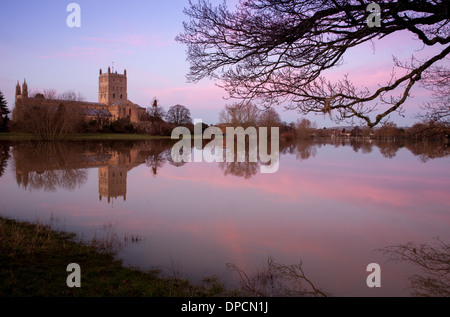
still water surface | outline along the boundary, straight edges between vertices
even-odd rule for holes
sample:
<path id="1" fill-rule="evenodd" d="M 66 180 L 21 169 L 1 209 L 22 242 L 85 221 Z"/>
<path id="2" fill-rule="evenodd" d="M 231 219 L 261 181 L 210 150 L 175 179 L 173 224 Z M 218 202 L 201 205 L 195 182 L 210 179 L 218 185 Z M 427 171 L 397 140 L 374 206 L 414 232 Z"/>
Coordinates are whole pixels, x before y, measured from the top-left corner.
<path id="1" fill-rule="evenodd" d="M 316 287 L 336 296 L 410 296 L 410 276 L 422 273 L 414 264 L 389 262 L 379 250 L 387 246 L 408 243 L 433 243 L 436 236 L 446 243 L 450 242 L 450 158 L 447 146 L 425 143 L 366 142 L 353 140 L 338 140 L 322 142 L 298 142 L 281 144 L 279 170 L 272 174 L 260 174 L 259 163 L 175 163 L 170 156 L 172 143 L 168 140 L 143 141 L 38 143 L 32 142 L 1 142 L 0 215 L 22 220 L 52 223 L 56 228 L 74 232 L 85 239 L 96 237 L 113 240 L 119 244 L 118 256 L 127 265 L 144 269 L 160 268 L 165 274 L 172 274 L 198 281 L 203 277 L 215 275 L 228 287 L 237 287 L 239 279 L 238 274 L 225 268 L 231 262 L 251 276 L 264 266 L 269 255 L 278 263 L 290 265 L 301 262 L 306 276 Z M 378 263 L 381 267 L 381 288 L 369 288 L 366 283 L 368 263 Z"/>

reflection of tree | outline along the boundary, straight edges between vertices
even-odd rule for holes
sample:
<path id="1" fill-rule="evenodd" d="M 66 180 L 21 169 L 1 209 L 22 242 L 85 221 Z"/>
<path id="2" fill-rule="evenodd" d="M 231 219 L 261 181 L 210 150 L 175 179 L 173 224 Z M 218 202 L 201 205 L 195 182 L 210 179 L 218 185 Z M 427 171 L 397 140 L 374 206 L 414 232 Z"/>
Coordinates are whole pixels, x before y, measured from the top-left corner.
<path id="1" fill-rule="evenodd" d="M 374 146 L 378 147 L 381 154 L 386 158 L 391 159 L 395 157 L 399 149 L 404 147 L 410 151 L 413 155 L 418 156 L 421 161 L 425 162 L 431 159 L 444 157 L 449 155 L 450 151 L 447 144 L 443 142 L 421 141 L 400 140 L 394 141 L 378 140 L 346 139 L 336 138 L 338 139 L 320 140 L 297 140 L 294 144 L 288 143 L 281 143 L 280 153 L 284 154 L 288 153 L 292 154 L 296 153 L 299 160 L 305 160 L 316 156 L 318 147 L 325 145 L 333 145 L 337 148 L 343 146 L 351 146 L 354 152 L 358 152 L 360 148 L 362 154 L 370 154 L 373 150 Z"/>
<path id="2" fill-rule="evenodd" d="M 450 296 L 450 245 L 435 237 L 435 245 L 423 244 L 417 245 L 411 241 L 404 244 L 388 246 L 378 250 L 388 258 L 388 261 L 399 262 L 407 262 L 415 265 L 422 269 L 425 275 L 414 275 L 409 278 L 410 282 L 411 292 L 413 296 L 429 296 L 446 297 Z"/>
<path id="3" fill-rule="evenodd" d="M 229 263 L 226 265 L 229 270 L 239 273 L 241 290 L 245 296 L 268 297 L 326 297 L 331 295 L 318 288 L 306 276 L 301 263 L 288 265 L 276 263 L 270 255 L 267 260 L 267 266 L 252 276 L 248 276 L 246 272 L 239 268 L 234 264 Z"/>
<path id="4" fill-rule="evenodd" d="M 379 142 L 377 145 L 379 148 L 381 154 L 386 158 L 391 159 L 395 157 L 397 152 L 401 146 L 396 142 L 393 142 L 388 141 L 384 142 Z"/>
<path id="5" fill-rule="evenodd" d="M 162 152 L 157 154 L 156 153 L 149 156 L 146 161 L 146 165 L 150 167 L 152 170 L 153 175 L 156 176 L 158 171 L 158 169 L 162 168 L 162 167 L 166 161 L 166 159 Z"/>
<path id="6" fill-rule="evenodd" d="M 166 154 L 168 151 L 170 155 L 170 144 L 164 140 L 154 140 L 151 144 L 150 150 L 148 150 L 143 153 L 146 158 L 146 165 L 151 168 L 153 175 L 156 176 L 158 172 L 158 169 L 162 168 L 168 159 Z"/>
<path id="7" fill-rule="evenodd" d="M 74 144 L 67 142 L 40 142 L 36 143 L 15 144 L 14 152 L 17 180 L 18 184 L 23 186 L 31 190 L 42 189 L 45 191 L 55 191 L 59 188 L 72 190 L 86 182 L 87 178 L 87 172 L 85 169 L 77 168 L 76 163 L 79 158 L 76 154 L 80 152 L 80 147 Z"/>
<path id="8" fill-rule="evenodd" d="M 224 175 L 229 175 L 229 174 L 241 177 L 248 179 L 253 176 L 259 172 L 259 163 L 257 162 L 251 162 L 245 161 L 247 162 L 221 162 L 218 164 L 220 168 L 224 171 Z"/>
<path id="9" fill-rule="evenodd" d="M 293 139 L 288 141 L 282 141 L 280 145 L 280 154 L 292 154 L 296 153 L 296 145 Z"/>
<path id="10" fill-rule="evenodd" d="M 83 169 L 65 169 L 63 170 L 48 170 L 41 172 L 32 172 L 28 174 L 28 182 L 27 187 L 31 190 L 38 189 L 36 190 L 42 189 L 45 191 L 49 191 L 54 192 L 59 188 L 69 190 L 73 190 L 79 187 L 87 181 L 87 170 Z"/>
<path id="11" fill-rule="evenodd" d="M 431 159 L 439 158 L 447 156 L 450 154 L 447 144 L 442 142 L 432 142 L 427 141 L 423 142 L 407 142 L 405 146 L 416 156 L 418 156 L 421 161 L 425 162 Z"/>
<path id="12" fill-rule="evenodd" d="M 297 153 L 296 158 L 301 161 L 304 160 L 308 159 L 311 157 L 315 157 L 317 153 L 317 148 L 318 144 L 315 142 L 303 140 L 299 140 L 299 142 L 297 142 Z"/>
<path id="13" fill-rule="evenodd" d="M 0 145 L 0 178 L 4 173 L 8 164 L 8 161 L 10 157 L 9 148 L 10 147 L 9 143 L 2 142 Z"/>
<path id="14" fill-rule="evenodd" d="M 173 160 L 170 148 L 168 151 L 166 151 L 164 155 L 168 163 L 171 165 L 178 167 L 184 166 L 187 162 L 186 162 L 183 160 L 182 159 L 183 155 L 181 153 L 177 153 L 180 155 L 175 159 L 177 160 Z"/>
<path id="15" fill-rule="evenodd" d="M 237 151 L 237 146 L 235 145 L 234 153 L 234 157 L 232 161 L 229 161 L 226 156 L 228 152 L 224 150 L 224 162 L 219 162 L 218 165 L 220 169 L 224 171 L 224 175 L 232 175 L 240 177 L 244 177 L 245 179 L 249 179 L 260 171 L 259 166 L 260 162 L 251 162 L 249 155 L 251 150 L 249 148 L 248 142 L 246 142 L 246 150 L 242 151 Z M 241 163 L 238 158 L 243 161 Z"/>
<path id="16" fill-rule="evenodd" d="M 372 152 L 372 143 L 370 142 L 365 141 L 361 143 L 361 149 L 363 154 L 368 154 Z"/>

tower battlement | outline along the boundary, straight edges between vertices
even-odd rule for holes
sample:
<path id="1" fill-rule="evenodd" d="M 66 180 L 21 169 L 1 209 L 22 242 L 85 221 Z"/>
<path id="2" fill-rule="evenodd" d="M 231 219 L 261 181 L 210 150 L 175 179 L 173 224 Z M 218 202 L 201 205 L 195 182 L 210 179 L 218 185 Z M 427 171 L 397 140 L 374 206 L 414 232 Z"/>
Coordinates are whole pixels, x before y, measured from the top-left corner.
<path id="1" fill-rule="evenodd" d="M 125 101 L 128 99 L 127 92 L 127 75 L 125 69 L 123 74 L 119 74 L 118 72 L 111 72 L 111 68 L 108 66 L 108 72 L 104 74 L 100 68 L 99 75 L 99 81 L 98 102 L 103 103 L 109 106 L 113 104 L 118 101 Z"/>

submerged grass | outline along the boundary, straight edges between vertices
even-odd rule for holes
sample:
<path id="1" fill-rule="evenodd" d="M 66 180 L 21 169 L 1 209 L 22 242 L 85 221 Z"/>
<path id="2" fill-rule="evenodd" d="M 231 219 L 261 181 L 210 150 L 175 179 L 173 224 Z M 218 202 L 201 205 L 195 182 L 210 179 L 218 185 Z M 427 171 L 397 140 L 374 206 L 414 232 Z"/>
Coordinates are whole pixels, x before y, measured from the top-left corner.
<path id="1" fill-rule="evenodd" d="M 173 297 L 224 296 L 224 287 L 214 278 L 205 278 L 202 284 L 194 285 L 187 280 L 179 278 L 162 278 L 157 270 L 146 271 L 124 267 L 121 261 L 114 258 L 114 253 L 103 251 L 90 243 L 75 241 L 76 235 L 70 233 L 52 230 L 51 226 L 38 223 L 21 222 L 0 217 L 0 297 L 21 297 L 38 296 L 53 297 L 68 296 L 91 297 Z M 67 264 L 76 263 L 81 266 L 81 288 L 69 288 L 66 283 L 66 279 L 71 272 L 66 272 Z"/>

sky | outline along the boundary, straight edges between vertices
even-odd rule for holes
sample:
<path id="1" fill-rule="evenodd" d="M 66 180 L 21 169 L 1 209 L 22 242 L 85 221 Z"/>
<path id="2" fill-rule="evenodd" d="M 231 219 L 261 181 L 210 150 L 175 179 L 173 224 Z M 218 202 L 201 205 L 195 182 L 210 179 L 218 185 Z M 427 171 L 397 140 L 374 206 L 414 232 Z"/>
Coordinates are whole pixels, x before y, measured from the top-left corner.
<path id="1" fill-rule="evenodd" d="M 106 72 L 109 66 L 120 73 L 127 70 L 129 100 L 145 108 L 150 106 L 154 96 L 165 109 L 177 104 L 185 105 L 191 112 L 192 118 L 200 118 L 206 123 L 217 123 L 218 114 L 230 101 L 226 100 L 227 94 L 212 81 L 205 79 L 197 83 L 188 83 L 186 77 L 189 69 L 185 46 L 175 41 L 175 36 L 183 31 L 183 21 L 188 20 L 182 10 L 189 5 L 189 0 L 174 0 L 166 1 L 80 0 L 76 2 L 81 7 L 81 27 L 68 27 L 66 21 L 70 13 L 65 10 L 72 1 L 36 0 L 2 0 L 0 4 L 0 87 L 11 109 L 14 105 L 15 84 L 26 79 L 30 90 L 55 89 L 59 92 L 73 90 L 80 93 L 89 101 L 97 102 L 98 98 L 98 77 L 100 68 Z M 376 89 L 378 83 L 385 83 L 392 69 L 392 56 L 408 59 L 413 52 L 415 56 L 430 56 L 434 50 L 422 50 L 422 45 L 408 34 L 397 34 L 375 44 L 374 50 L 370 42 L 355 49 L 344 56 L 345 64 L 334 72 L 326 75 L 331 79 L 338 79 L 345 73 L 349 73 L 352 80 Z M 414 117 L 419 110 L 419 105 L 427 99 L 428 92 L 417 87 L 413 89 L 414 98 L 405 105 L 405 117 L 394 114 L 389 118 L 400 126 L 409 126 L 418 120 Z M 303 117 L 294 110 L 286 111 L 280 105 L 277 109 L 283 120 L 291 122 Z M 317 123 L 318 127 L 332 127 L 337 125 L 325 116 L 308 115 L 308 119 Z M 229 6 L 233 6 L 236 0 L 228 1 Z M 223 1 L 211 0 L 218 4 Z"/>

